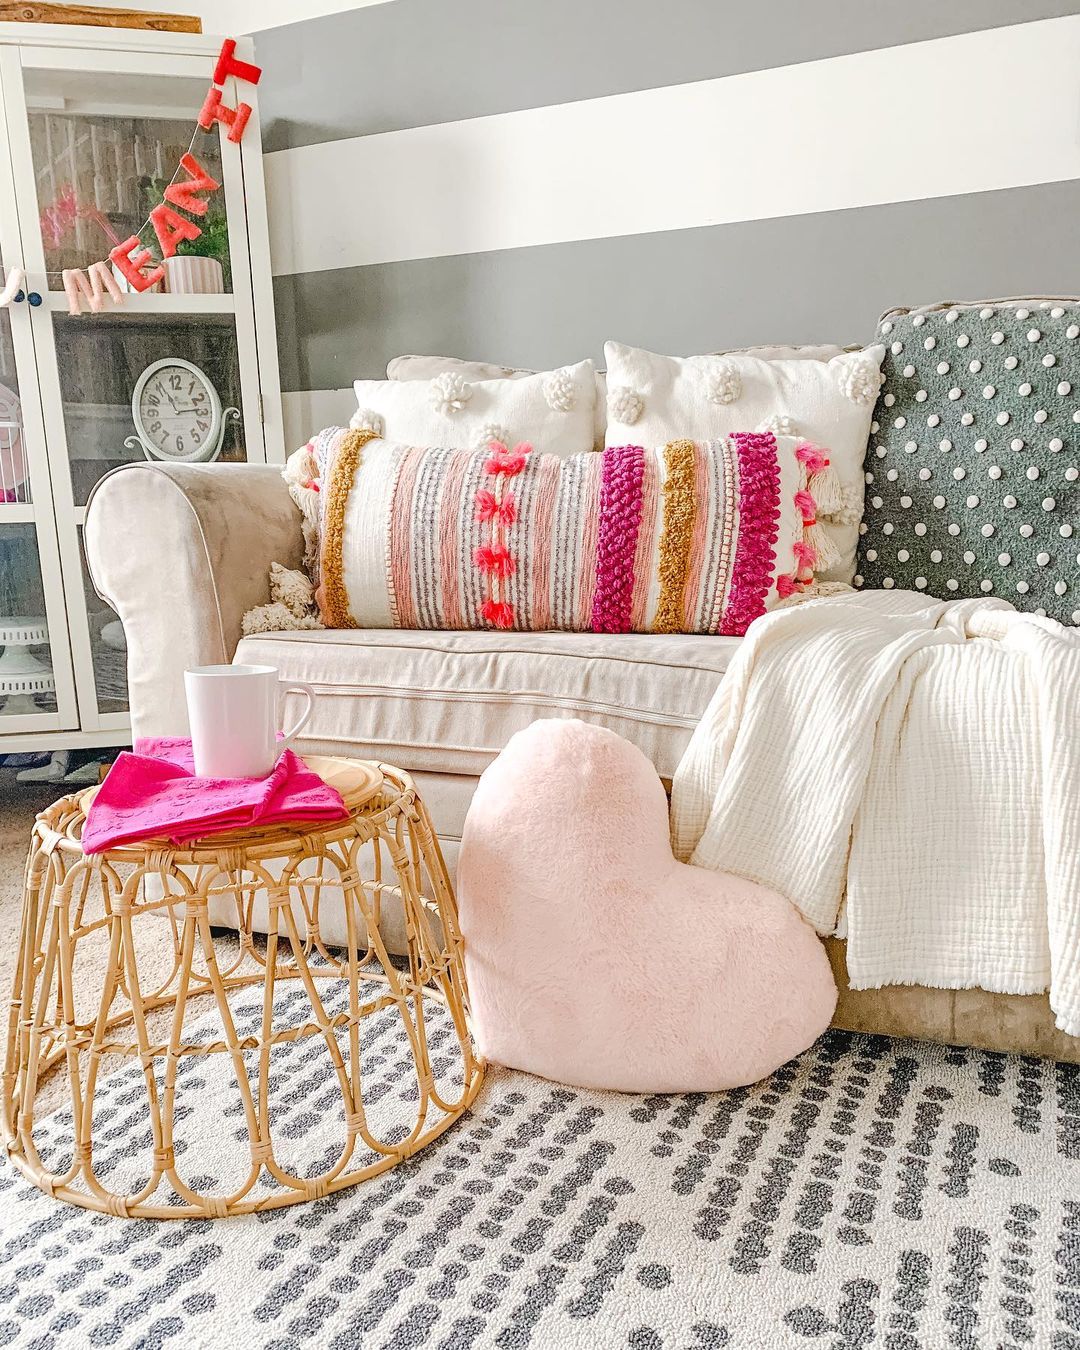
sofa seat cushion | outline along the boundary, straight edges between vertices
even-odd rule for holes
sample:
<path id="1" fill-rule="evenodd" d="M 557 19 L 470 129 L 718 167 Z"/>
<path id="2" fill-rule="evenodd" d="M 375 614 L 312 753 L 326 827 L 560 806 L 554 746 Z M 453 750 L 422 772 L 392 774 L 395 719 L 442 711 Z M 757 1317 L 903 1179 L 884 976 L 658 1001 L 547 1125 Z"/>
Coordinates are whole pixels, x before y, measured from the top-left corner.
<path id="1" fill-rule="evenodd" d="M 630 634 L 446 632 L 364 629 L 261 634 L 241 640 L 234 661 L 277 666 L 284 677 L 312 682 L 318 693 L 314 713 L 297 745 L 297 749 L 388 760 L 407 770 L 477 775 L 494 759 L 514 733 L 540 718 L 576 718 L 615 730 L 643 751 L 664 778 L 671 776 L 740 639 L 711 636 Z"/>

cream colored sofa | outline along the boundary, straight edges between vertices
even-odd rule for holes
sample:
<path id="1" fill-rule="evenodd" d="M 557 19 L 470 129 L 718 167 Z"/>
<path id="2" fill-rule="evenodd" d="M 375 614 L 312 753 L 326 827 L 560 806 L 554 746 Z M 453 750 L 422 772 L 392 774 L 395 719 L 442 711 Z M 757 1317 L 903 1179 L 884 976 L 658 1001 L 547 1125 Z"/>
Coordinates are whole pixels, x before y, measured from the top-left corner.
<path id="1" fill-rule="evenodd" d="M 299 749 L 387 760 L 413 773 L 428 803 L 453 870 L 463 824 L 477 777 L 516 730 L 544 717 L 576 717 L 608 726 L 641 747 L 663 778 L 670 778 L 695 725 L 737 647 L 737 639 L 695 636 L 481 633 L 350 630 L 295 632 L 241 638 L 243 612 L 266 600 L 269 564 L 301 565 L 301 520 L 276 467 L 144 464 L 117 469 L 98 483 L 88 507 L 84 532 L 88 564 L 97 589 L 123 620 L 128 643 L 129 684 L 134 736 L 173 735 L 187 731 L 182 671 L 192 665 L 232 661 L 273 664 L 286 676 L 311 682 L 321 694 Z M 894 987 L 873 991 L 847 991 L 842 941 L 827 943 L 842 992 L 835 1022 L 846 1028 L 1080 1060 L 1080 1043 L 1055 1029 L 1046 998 Z"/>

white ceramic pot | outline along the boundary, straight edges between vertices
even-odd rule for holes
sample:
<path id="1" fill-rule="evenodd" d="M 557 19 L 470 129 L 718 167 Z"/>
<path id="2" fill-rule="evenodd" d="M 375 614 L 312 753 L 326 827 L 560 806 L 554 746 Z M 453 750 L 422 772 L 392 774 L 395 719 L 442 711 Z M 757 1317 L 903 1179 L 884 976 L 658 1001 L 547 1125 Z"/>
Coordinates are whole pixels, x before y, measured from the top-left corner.
<path id="1" fill-rule="evenodd" d="M 111 269 L 121 292 L 130 293 L 136 293 L 135 289 L 129 282 L 120 268 L 113 264 Z M 162 282 L 158 282 L 147 288 L 148 292 L 162 292 L 164 287 Z"/>
<path id="2" fill-rule="evenodd" d="M 166 285 L 168 292 L 176 294 L 224 294 L 224 275 L 222 266 L 217 259 L 198 256 L 178 256 L 165 259 Z"/>

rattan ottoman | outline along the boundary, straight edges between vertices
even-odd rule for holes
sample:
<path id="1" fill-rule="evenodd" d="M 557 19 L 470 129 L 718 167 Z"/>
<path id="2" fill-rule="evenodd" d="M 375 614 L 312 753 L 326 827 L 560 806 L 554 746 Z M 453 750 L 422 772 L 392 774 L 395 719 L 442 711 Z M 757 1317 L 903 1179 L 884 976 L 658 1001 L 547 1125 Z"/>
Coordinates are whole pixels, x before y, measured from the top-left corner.
<path id="1" fill-rule="evenodd" d="M 281 826 L 219 834 L 178 847 L 148 841 L 84 857 L 79 837 L 93 789 L 61 799 L 38 816 L 28 860 L 19 953 L 11 1003 L 2 1096 L 3 1141 L 12 1163 L 42 1190 L 81 1206 L 127 1217 L 218 1217 L 274 1208 L 328 1195 L 388 1170 L 432 1141 L 470 1107 L 484 1075 L 469 1032 L 466 983 L 454 893 L 424 805 L 407 773 L 375 763 L 310 757 L 307 763 L 342 792 L 349 814 L 345 820 L 311 827 Z M 346 1145 L 328 1166 L 282 1162 L 274 1130 L 272 1059 L 286 1046 L 312 1037 L 324 1040 L 340 1093 Z M 174 1141 L 177 1076 L 186 1059 L 218 1055 L 239 1103 L 235 1115 L 245 1176 L 228 1194 L 206 1193 L 191 1181 L 200 1161 L 185 1154 L 180 1168 Z M 108 1070 L 125 1060 L 145 1098 L 149 1127 L 140 1164 L 146 1184 L 119 1194 L 95 1174 L 95 1093 Z M 408 1120 L 381 1138 L 365 1099 L 364 1042 L 373 1018 L 398 1018 L 407 1040 Z M 67 1071 L 70 1144 L 65 1167 L 50 1171 L 35 1139 L 34 1096 L 47 1074 Z M 349 945 L 329 949 L 320 935 L 320 907 L 331 894 L 344 903 Z M 403 908 L 408 956 L 394 959 L 387 952 L 379 926 L 389 904 Z M 211 928 L 207 906 L 224 901 L 235 910 L 234 933 Z M 254 988 L 255 1030 L 239 1027 L 232 1004 Z M 101 948 L 89 1007 L 81 972 L 91 943 Z M 223 1031 L 215 1038 L 193 1033 L 202 1011 L 215 1009 Z M 433 1070 L 429 1026 L 440 1025 L 439 1071 Z M 146 970 L 147 932 L 151 932 L 159 969 Z M 282 1017 L 283 989 L 301 1013 Z"/>

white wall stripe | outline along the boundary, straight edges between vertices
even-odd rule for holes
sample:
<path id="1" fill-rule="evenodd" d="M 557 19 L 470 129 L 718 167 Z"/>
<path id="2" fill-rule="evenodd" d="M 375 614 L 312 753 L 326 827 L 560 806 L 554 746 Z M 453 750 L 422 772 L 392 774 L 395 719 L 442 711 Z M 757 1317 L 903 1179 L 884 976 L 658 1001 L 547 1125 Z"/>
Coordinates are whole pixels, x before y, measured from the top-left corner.
<path id="1" fill-rule="evenodd" d="M 1075 73 L 1080 66 L 1080 16 L 1069 16 L 718 79 L 284 150 L 266 157 L 274 272 L 278 275 L 783 216 L 1061 181 L 1080 176 Z"/>

